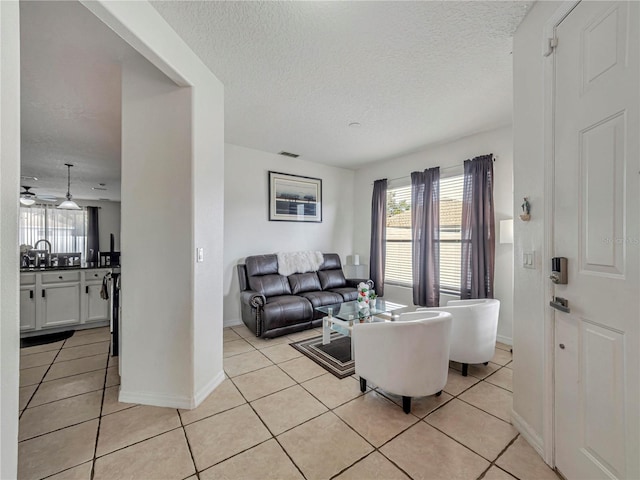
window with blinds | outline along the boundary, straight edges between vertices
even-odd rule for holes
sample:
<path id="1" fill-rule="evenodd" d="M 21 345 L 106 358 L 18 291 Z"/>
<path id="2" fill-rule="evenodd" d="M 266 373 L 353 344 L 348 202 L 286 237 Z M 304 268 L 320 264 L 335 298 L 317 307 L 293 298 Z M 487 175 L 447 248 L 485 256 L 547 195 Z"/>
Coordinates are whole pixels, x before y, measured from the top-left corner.
<path id="1" fill-rule="evenodd" d="M 387 197 L 386 255 L 385 264 L 385 283 L 397 284 L 407 286 L 412 286 L 412 251 L 411 228 L 411 185 L 387 190 Z"/>
<path id="2" fill-rule="evenodd" d="M 86 258 L 87 224 L 87 214 L 86 209 L 78 210 L 70 210 L 58 209 L 52 206 L 36 205 L 29 207 L 20 207 L 19 220 L 19 243 L 34 246 L 39 239 L 48 240 L 51 244 L 51 251 L 57 253 L 73 253 L 80 252 L 83 258 Z M 46 248 L 41 243 L 38 248 Z"/>
<path id="3" fill-rule="evenodd" d="M 461 260 L 461 220 L 462 216 L 463 174 L 445 178 L 441 178 L 440 183 L 440 290 L 449 293 L 460 293 Z"/>
<path id="4" fill-rule="evenodd" d="M 463 175 L 459 175 L 440 179 L 440 275 L 441 291 L 449 293 L 460 293 L 462 195 L 463 191 Z M 407 286 L 412 286 L 412 253 L 411 230 L 411 185 L 387 190 L 387 213 L 385 279 L 385 283 Z"/>

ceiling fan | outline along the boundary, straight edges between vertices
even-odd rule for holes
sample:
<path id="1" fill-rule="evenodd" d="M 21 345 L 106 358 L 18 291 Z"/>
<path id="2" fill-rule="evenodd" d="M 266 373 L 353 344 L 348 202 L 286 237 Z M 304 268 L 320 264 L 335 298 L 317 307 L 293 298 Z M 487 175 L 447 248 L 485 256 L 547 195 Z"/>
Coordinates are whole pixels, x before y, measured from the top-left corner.
<path id="1" fill-rule="evenodd" d="M 20 194 L 20 203 L 26 206 L 32 205 L 36 203 L 36 199 L 48 202 L 53 202 L 57 201 L 57 197 L 50 195 L 40 195 L 33 192 L 30 190 L 34 187 L 26 186 L 22 186 L 23 190 Z"/>

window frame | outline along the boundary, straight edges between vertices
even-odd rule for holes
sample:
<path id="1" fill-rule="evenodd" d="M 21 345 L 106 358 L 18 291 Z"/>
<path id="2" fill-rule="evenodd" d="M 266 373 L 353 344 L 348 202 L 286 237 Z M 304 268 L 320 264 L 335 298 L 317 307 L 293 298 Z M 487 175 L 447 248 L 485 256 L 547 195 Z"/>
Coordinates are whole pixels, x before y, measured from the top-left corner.
<path id="1" fill-rule="evenodd" d="M 385 285 L 398 286 L 408 288 L 412 288 L 413 284 L 412 280 L 409 282 L 405 282 L 395 279 L 388 280 L 386 264 L 389 255 L 385 255 L 385 277 L 384 281 Z M 464 174 L 462 166 L 458 168 L 452 169 L 447 175 L 441 176 L 440 181 L 457 177 L 460 179 L 462 190 L 464 187 Z M 459 278 L 456 291 L 455 286 L 449 285 L 444 286 L 440 284 L 440 293 L 446 295 L 459 296 L 461 292 L 460 278 Z M 409 190 L 409 203 L 411 200 L 411 184 L 406 182 L 387 186 L 387 196 L 390 192 L 408 188 Z M 462 238 L 458 239 L 442 239 L 442 226 L 441 224 L 438 243 L 443 244 L 458 244 L 462 247 Z M 389 240 L 388 235 L 386 241 L 386 248 L 389 243 L 408 243 L 412 244 L 412 239 L 405 240 L 397 239 Z M 461 270 L 462 259 L 460 254 L 459 263 L 459 269 Z M 461 238 L 461 233 L 462 225 L 460 224 L 458 231 Z M 411 265 L 411 273 L 410 277 L 413 278 L 413 266 Z M 460 194 L 462 198 L 463 193 L 461 190 Z M 462 210 L 462 203 L 460 207 Z M 389 228 L 387 225 L 385 228 Z"/>

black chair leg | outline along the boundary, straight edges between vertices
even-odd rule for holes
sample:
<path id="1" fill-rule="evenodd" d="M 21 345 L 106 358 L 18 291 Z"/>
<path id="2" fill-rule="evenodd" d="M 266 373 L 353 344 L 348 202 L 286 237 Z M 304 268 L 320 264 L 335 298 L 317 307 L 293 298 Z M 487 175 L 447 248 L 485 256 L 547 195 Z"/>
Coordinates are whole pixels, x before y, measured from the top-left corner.
<path id="1" fill-rule="evenodd" d="M 462 376 L 466 377 L 468 374 L 468 364 L 464 363 L 462 365 Z"/>
<path id="2" fill-rule="evenodd" d="M 486 366 L 487 366 L 489 362 L 483 362 L 483 365 Z"/>
<path id="3" fill-rule="evenodd" d="M 365 393 L 367 386 L 367 382 L 365 378 L 360 377 L 360 388 L 361 392 Z"/>
<path id="4" fill-rule="evenodd" d="M 437 397 L 441 396 L 442 392 L 442 390 L 440 391 L 435 394 Z"/>
<path id="5" fill-rule="evenodd" d="M 409 414 L 411 410 L 411 397 L 404 396 L 402 397 L 403 405 L 403 411 L 407 414 Z"/>

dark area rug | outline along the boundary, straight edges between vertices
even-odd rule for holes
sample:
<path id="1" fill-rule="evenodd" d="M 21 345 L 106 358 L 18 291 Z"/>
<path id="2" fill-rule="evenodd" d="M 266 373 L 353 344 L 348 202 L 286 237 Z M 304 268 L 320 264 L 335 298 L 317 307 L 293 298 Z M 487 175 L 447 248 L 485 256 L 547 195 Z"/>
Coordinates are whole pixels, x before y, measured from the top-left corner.
<path id="1" fill-rule="evenodd" d="M 322 336 L 315 337 L 289 344 L 294 348 L 337 377 L 342 379 L 355 373 L 354 362 L 351 358 L 351 338 L 342 335 L 338 333 L 331 333 L 331 343 L 322 346 Z"/>
<path id="2" fill-rule="evenodd" d="M 20 348 L 24 348 L 41 345 L 57 342 L 69 338 L 74 334 L 75 330 L 67 331 L 49 334 L 30 337 L 22 338 L 20 341 Z"/>

